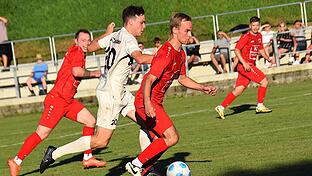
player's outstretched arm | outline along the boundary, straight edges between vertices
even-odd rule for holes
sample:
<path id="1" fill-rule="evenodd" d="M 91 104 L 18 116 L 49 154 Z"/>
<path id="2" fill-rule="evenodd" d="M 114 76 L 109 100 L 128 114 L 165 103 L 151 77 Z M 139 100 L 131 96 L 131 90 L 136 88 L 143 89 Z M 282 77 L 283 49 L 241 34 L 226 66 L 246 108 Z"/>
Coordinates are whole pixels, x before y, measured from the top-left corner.
<path id="1" fill-rule="evenodd" d="M 107 26 L 106 32 L 92 41 L 90 45 L 89 45 L 87 49 L 88 49 L 88 52 L 93 52 L 99 50 L 101 48 L 98 42 L 98 40 L 99 40 L 112 33 L 114 29 L 115 25 L 115 23 L 113 22 L 111 23 Z"/>
<path id="2" fill-rule="evenodd" d="M 216 87 L 212 86 L 205 86 L 201 84 L 198 83 L 185 75 L 180 75 L 179 79 L 178 80 L 180 84 L 188 88 L 196 90 L 201 91 L 204 93 L 209 94 L 213 96 L 216 95 L 217 91 Z"/>
<path id="3" fill-rule="evenodd" d="M 133 57 L 135 59 L 138 64 L 150 64 L 152 62 L 153 56 L 153 55 L 146 54 L 142 54 L 142 52 L 140 51 L 134 51 L 131 53 L 131 57 Z"/>
<path id="4" fill-rule="evenodd" d="M 72 69 L 72 73 L 74 77 L 86 78 L 99 77 L 101 76 L 101 72 L 100 70 L 90 71 L 80 67 L 73 67 Z"/>

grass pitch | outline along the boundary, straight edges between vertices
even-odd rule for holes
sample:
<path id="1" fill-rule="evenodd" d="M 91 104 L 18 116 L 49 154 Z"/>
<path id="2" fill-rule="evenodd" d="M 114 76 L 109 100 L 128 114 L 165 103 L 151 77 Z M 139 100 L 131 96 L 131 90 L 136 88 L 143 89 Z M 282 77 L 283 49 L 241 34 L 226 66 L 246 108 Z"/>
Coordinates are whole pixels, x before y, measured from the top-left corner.
<path id="1" fill-rule="evenodd" d="M 312 81 L 306 81 L 289 84 L 270 86 L 267 93 L 265 104 L 272 109 L 273 113 L 263 114 L 255 114 L 255 108 L 257 97 L 257 88 L 248 88 L 244 94 L 236 99 L 231 106 L 226 109 L 226 120 L 218 119 L 214 107 L 224 99 L 228 92 L 220 92 L 214 97 L 199 95 L 201 96 L 180 97 L 170 98 L 165 101 L 165 106 L 168 113 L 172 118 L 181 136 L 179 143 L 164 154 L 156 166 L 160 173 L 165 175 L 166 167 L 172 162 L 178 160 L 186 162 L 189 166 L 194 176 L 243 176 L 247 175 L 286 176 L 312 176 L 311 131 L 312 123 L 311 112 L 312 98 Z M 128 175 L 124 168 L 125 163 L 131 160 L 139 153 L 138 136 L 138 126 L 125 118 L 121 117 L 116 131 L 107 149 L 93 152 L 96 157 L 108 161 L 108 167 L 83 170 L 81 162 L 82 154 L 70 155 L 61 158 L 43 173 L 47 176 L 70 175 L 74 176 L 81 175 L 107 175 L 111 176 L 122 175 Z M 39 113 L 0 119 L 1 124 L 0 133 L 0 175 L 10 175 L 6 163 L 7 158 L 15 156 L 24 140 L 30 133 L 34 131 L 40 117 Z M 49 145 L 59 146 L 76 139 L 81 135 L 82 126 L 64 118 L 48 139 L 40 144 L 23 162 L 20 175 L 39 175 L 38 168 L 45 148 Z M 97 107 L 88 107 L 95 115 Z"/>

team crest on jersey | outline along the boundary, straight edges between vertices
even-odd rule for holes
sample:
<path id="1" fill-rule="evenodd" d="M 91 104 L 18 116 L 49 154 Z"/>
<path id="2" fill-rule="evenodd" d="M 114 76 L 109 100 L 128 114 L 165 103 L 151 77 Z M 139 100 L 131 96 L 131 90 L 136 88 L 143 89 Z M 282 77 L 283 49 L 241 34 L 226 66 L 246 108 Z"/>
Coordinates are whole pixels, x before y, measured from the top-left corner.
<path id="1" fill-rule="evenodd" d="M 122 42 L 120 40 L 116 39 L 113 37 L 111 39 L 112 43 L 115 43 L 120 44 Z"/>

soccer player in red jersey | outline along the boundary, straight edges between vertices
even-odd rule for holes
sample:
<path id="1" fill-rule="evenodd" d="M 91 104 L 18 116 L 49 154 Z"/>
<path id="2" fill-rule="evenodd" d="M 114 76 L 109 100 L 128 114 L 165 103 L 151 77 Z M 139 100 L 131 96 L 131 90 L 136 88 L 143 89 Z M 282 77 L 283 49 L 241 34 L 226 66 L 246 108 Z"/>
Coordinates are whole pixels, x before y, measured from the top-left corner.
<path id="1" fill-rule="evenodd" d="M 259 53 L 274 66 L 276 61 L 272 58 L 271 60 L 265 52 L 262 41 L 262 34 L 258 33 L 260 25 L 260 19 L 257 17 L 251 17 L 250 20 L 250 31 L 245 34 L 241 36 L 235 48 L 235 53 L 239 60 L 239 64 L 237 65 L 238 75 L 235 88 L 232 92 L 228 94 L 224 101 L 220 105 L 215 108 L 221 119 L 225 119 L 224 114 L 224 109 L 238 96 L 245 90 L 248 85 L 250 81 L 254 81 L 260 85 L 258 89 L 258 104 L 256 108 L 256 113 L 266 113 L 272 111 L 263 105 L 268 83 L 268 81 L 266 77 L 263 72 L 256 67 L 255 62 L 257 57 Z"/>
<path id="2" fill-rule="evenodd" d="M 83 78 L 100 77 L 101 73 L 100 70 L 91 71 L 85 70 L 85 52 L 87 52 L 87 47 L 90 43 L 90 32 L 81 28 L 75 35 L 75 45 L 70 47 L 64 57 L 62 65 L 58 73 L 55 85 L 45 98 L 44 103 L 44 109 L 36 131 L 31 134 L 25 141 L 17 155 L 13 158 L 7 161 L 10 169 L 10 175 L 14 176 L 18 175 L 20 165 L 26 156 L 28 156 L 37 145 L 48 136 L 57 124 L 62 118 L 64 116 L 74 121 L 84 124 L 83 131 L 83 136 L 90 136 L 94 134 L 94 128 L 96 120 L 90 112 L 78 101 L 74 97 L 77 91 L 78 86 Z M 96 160 L 92 155 L 92 150 L 87 150 L 84 155 L 83 164 L 84 167 L 88 167 L 95 166 L 100 167 L 105 165 L 105 162 Z M 110 34 L 113 30 L 114 25 L 110 24 L 107 29 L 106 35 Z"/>
<path id="3" fill-rule="evenodd" d="M 138 123 L 143 128 L 147 129 L 154 140 L 145 150 L 141 152 L 139 156 L 132 161 L 127 163 L 125 167 L 130 174 L 137 176 L 144 175 L 148 170 L 161 155 L 163 153 L 170 147 L 176 144 L 179 140 L 179 136 L 177 131 L 171 120 L 165 111 L 162 105 L 165 93 L 170 86 L 174 79 L 178 79 L 179 83 L 188 88 L 189 88 L 201 91 L 207 94 L 214 95 L 216 94 L 216 88 L 212 86 L 204 86 L 194 81 L 186 76 L 186 70 L 185 66 L 186 58 L 185 54 L 181 47 L 182 45 L 187 43 L 191 36 L 192 24 L 191 19 L 188 15 L 181 13 L 177 13 L 171 17 L 170 21 L 171 37 L 169 41 L 163 44 L 154 57 L 152 61 L 150 70 L 144 77 L 140 88 L 137 92 L 135 99 L 136 114 Z"/>

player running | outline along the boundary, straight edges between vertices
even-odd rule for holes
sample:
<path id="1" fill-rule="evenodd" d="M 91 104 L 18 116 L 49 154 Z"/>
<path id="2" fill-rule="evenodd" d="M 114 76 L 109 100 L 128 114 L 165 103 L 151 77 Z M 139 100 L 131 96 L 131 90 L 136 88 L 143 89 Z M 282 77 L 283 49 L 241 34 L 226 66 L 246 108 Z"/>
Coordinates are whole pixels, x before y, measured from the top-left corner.
<path id="1" fill-rule="evenodd" d="M 254 81 L 260 85 L 258 89 L 258 103 L 256 109 L 256 113 L 267 113 L 272 111 L 263 104 L 268 84 L 268 80 L 262 71 L 256 67 L 255 62 L 257 57 L 259 53 L 275 67 L 275 60 L 269 58 L 264 49 L 262 41 L 262 36 L 259 32 L 260 23 L 260 19 L 256 16 L 250 18 L 250 30 L 247 34 L 242 35 L 235 47 L 235 53 L 238 58 L 240 62 L 237 66 L 238 73 L 238 77 L 236 83 L 234 91 L 228 94 L 224 101 L 219 105 L 215 109 L 219 115 L 221 119 L 225 119 L 224 114 L 224 109 L 235 100 L 235 98 L 241 94 L 247 87 L 250 81 Z"/>
<path id="2" fill-rule="evenodd" d="M 216 88 L 212 86 L 206 86 L 199 84 L 186 76 L 186 70 L 185 66 L 186 58 L 184 51 L 182 49 L 182 44 L 187 44 L 191 36 L 192 24 L 191 19 L 188 15 L 181 13 L 176 13 L 170 20 L 171 37 L 169 41 L 163 44 L 154 57 L 151 66 L 150 70 L 144 77 L 140 88 L 137 92 L 135 99 L 135 104 L 138 121 L 142 128 L 146 128 L 149 132 L 154 141 L 136 158 L 132 162 L 128 162 L 125 167 L 129 173 L 135 176 L 145 175 L 149 169 L 168 148 L 176 144 L 179 139 L 178 133 L 173 123 L 165 111 L 163 105 L 162 105 L 165 93 L 170 86 L 174 79 L 178 79 L 179 83 L 188 88 L 189 88 L 201 91 L 207 94 L 214 95 L 216 94 Z"/>
<path id="3" fill-rule="evenodd" d="M 48 148 L 40 165 L 40 172 L 44 172 L 45 169 L 57 159 L 62 156 L 67 154 L 74 153 L 86 150 L 100 148 L 105 148 L 108 144 L 115 129 L 118 121 L 119 114 L 127 116 L 134 121 L 136 121 L 135 117 L 134 96 L 125 88 L 130 71 L 133 58 L 139 64 L 151 63 L 152 55 L 142 54 L 135 37 L 141 36 L 145 27 L 145 21 L 144 10 L 142 7 L 130 6 L 123 10 L 122 19 L 123 17 L 124 27 L 118 31 L 111 34 L 105 37 L 101 36 L 93 41 L 88 48 L 90 52 L 105 48 L 106 55 L 105 62 L 106 63 L 96 90 L 96 94 L 99 105 L 97 116 L 97 130 L 95 136 L 84 136 L 70 143 L 56 149 L 51 146 Z M 139 138 L 145 143 L 151 143 L 147 135 L 142 135 L 147 137 Z"/>
<path id="4" fill-rule="evenodd" d="M 101 73 L 100 70 L 91 71 L 85 70 L 85 52 L 87 52 L 87 47 L 90 43 L 90 32 L 81 28 L 75 35 L 75 45 L 70 47 L 64 57 L 62 65 L 57 75 L 57 78 L 54 86 L 44 99 L 44 109 L 36 131 L 31 134 L 25 141 L 17 155 L 13 158 L 7 161 L 10 171 L 10 175 L 14 176 L 18 175 L 22 161 L 30 154 L 35 147 L 47 137 L 62 118 L 64 116 L 74 121 L 84 124 L 83 131 L 83 136 L 90 136 L 94 134 L 95 119 L 91 113 L 77 100 L 74 97 L 77 91 L 78 86 L 83 78 L 100 77 Z M 83 160 L 83 166 L 86 167 L 94 167 L 92 166 L 100 167 L 105 165 L 105 162 L 96 160 L 92 155 L 92 151 L 86 148 Z M 113 33 L 113 26 L 109 25 L 105 34 L 106 35 Z"/>

